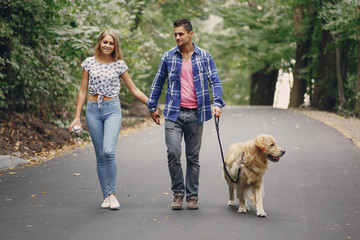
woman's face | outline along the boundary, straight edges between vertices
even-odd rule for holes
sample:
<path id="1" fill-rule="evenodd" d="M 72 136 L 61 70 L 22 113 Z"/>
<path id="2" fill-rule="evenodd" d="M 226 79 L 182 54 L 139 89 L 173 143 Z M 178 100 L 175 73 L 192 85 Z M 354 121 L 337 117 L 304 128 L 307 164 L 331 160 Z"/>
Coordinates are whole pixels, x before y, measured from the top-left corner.
<path id="1" fill-rule="evenodd" d="M 101 41 L 100 50 L 101 48 L 101 53 L 105 55 L 109 55 L 113 53 L 114 49 L 114 40 L 112 36 L 110 35 L 106 35 Z"/>

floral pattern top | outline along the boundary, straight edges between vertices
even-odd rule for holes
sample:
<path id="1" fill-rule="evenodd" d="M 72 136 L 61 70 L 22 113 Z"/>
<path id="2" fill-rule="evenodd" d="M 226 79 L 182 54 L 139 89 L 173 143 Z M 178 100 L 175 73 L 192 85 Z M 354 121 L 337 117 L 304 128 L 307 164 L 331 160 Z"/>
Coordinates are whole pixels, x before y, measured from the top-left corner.
<path id="1" fill-rule="evenodd" d="M 100 109 L 100 103 L 102 103 L 105 96 L 113 98 L 118 98 L 119 93 L 120 89 L 120 77 L 128 68 L 126 64 L 123 60 L 117 60 L 110 63 L 101 63 L 96 60 L 94 56 L 86 58 L 81 65 L 85 71 L 89 73 L 89 81 L 88 85 L 89 91 L 91 95 L 98 95 L 98 105 Z"/>

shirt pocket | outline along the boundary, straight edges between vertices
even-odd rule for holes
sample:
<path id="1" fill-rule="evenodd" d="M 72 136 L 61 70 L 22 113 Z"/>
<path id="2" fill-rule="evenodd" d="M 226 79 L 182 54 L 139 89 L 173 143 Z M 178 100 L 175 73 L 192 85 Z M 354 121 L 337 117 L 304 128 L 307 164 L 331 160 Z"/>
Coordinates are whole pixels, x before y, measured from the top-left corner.
<path id="1" fill-rule="evenodd" d="M 167 67 L 168 71 L 168 78 L 169 82 L 171 82 L 172 83 L 177 81 L 179 74 L 176 64 L 176 61 L 171 61 L 173 62 L 169 63 Z"/>
<path id="2" fill-rule="evenodd" d="M 204 86 L 208 81 L 209 77 L 210 79 L 210 74 L 208 69 L 206 65 L 206 63 L 202 62 L 197 62 L 197 66 L 199 79 L 201 84 L 201 87 L 204 88 Z"/>

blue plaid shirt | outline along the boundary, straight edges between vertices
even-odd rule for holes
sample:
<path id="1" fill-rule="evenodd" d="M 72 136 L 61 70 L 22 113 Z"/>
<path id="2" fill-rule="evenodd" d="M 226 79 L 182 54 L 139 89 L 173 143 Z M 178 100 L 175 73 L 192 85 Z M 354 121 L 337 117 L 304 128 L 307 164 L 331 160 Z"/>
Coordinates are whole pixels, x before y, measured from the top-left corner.
<path id="1" fill-rule="evenodd" d="M 172 121 L 177 121 L 180 112 L 181 94 L 180 76 L 182 65 L 182 55 L 178 46 L 164 53 L 161 60 L 158 70 L 153 82 L 150 92 L 150 96 L 147 103 L 149 111 L 152 112 L 156 111 L 156 107 L 166 79 L 168 79 L 166 98 L 164 113 L 165 118 Z M 213 105 L 221 108 L 225 106 L 225 103 L 222 99 L 222 86 L 213 58 L 209 52 L 200 48 L 199 48 L 194 44 L 194 53 L 191 58 L 193 70 L 193 75 L 195 90 L 198 106 L 198 123 L 204 122 L 212 118 L 211 106 L 209 90 L 209 85 L 211 89 L 213 98 Z"/>

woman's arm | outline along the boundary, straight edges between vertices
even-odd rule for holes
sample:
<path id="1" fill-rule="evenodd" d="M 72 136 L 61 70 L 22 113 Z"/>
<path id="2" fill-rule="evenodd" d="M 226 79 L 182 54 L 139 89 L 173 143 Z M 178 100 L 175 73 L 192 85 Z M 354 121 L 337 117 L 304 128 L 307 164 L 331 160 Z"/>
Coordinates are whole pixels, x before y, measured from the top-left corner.
<path id="1" fill-rule="evenodd" d="M 88 90 L 89 75 L 87 71 L 83 69 L 83 73 L 82 78 L 80 89 L 78 95 L 77 101 L 75 118 L 74 119 L 67 130 L 71 131 L 72 127 L 77 124 L 81 126 L 82 126 L 80 120 L 81 112 L 87 96 Z"/>
<path id="2" fill-rule="evenodd" d="M 125 71 L 121 76 L 122 79 L 124 83 L 131 93 L 134 96 L 139 100 L 145 104 L 147 103 L 148 99 L 148 98 L 142 91 L 138 89 L 132 80 L 128 72 L 129 71 Z"/>
<path id="3" fill-rule="evenodd" d="M 121 76 L 121 77 L 125 84 L 132 94 L 134 96 L 139 100 L 145 104 L 147 104 L 148 100 L 149 100 L 147 96 L 141 91 L 138 89 L 132 80 L 127 70 Z M 156 124 L 160 125 L 160 117 L 158 109 L 156 109 L 156 111 L 150 114 L 152 118 Z"/>

